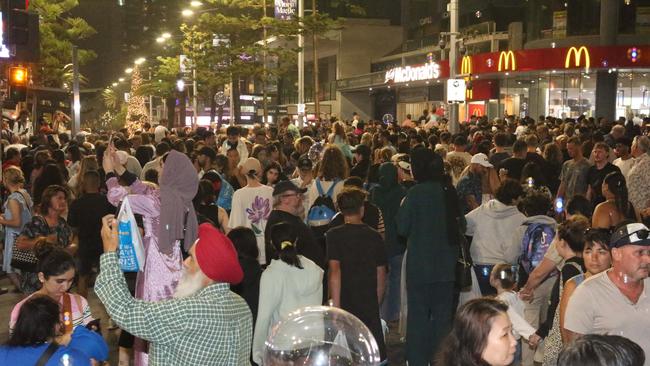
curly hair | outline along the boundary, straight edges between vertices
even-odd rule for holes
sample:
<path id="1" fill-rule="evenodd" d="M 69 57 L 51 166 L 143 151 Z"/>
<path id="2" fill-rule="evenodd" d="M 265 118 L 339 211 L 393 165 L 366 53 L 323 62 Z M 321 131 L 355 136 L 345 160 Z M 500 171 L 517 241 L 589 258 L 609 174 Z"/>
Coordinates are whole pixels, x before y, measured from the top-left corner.
<path id="1" fill-rule="evenodd" d="M 318 177 L 324 180 L 329 181 L 337 179 L 342 180 L 346 179 L 349 174 L 349 169 L 348 164 L 341 150 L 336 145 L 327 145 L 323 152 L 318 172 Z"/>
<path id="2" fill-rule="evenodd" d="M 578 253 L 583 251 L 585 243 L 585 234 L 590 225 L 589 219 L 581 215 L 575 215 L 558 226 L 557 234 L 559 239 L 564 240 L 573 251 Z"/>

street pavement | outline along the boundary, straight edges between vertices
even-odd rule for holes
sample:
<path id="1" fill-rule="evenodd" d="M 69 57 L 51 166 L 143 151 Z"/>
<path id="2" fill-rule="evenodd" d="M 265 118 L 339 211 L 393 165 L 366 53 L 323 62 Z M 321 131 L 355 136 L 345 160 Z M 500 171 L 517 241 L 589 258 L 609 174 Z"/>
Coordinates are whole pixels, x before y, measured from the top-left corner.
<path id="1" fill-rule="evenodd" d="M 119 330 L 109 330 L 109 323 L 108 316 L 104 308 L 92 289 L 89 292 L 88 300 L 93 317 L 101 319 L 101 326 L 103 335 L 109 346 L 110 355 L 109 362 L 111 366 L 118 364 L 117 345 Z M 11 312 L 15 304 L 22 300 L 22 295 L 9 292 L 0 296 L 0 344 L 4 343 L 8 338 L 8 326 Z M 388 336 L 387 344 L 388 354 L 390 365 L 405 365 L 404 358 L 404 345 L 396 331 L 397 325 L 390 324 L 391 331 Z M 0 287 L 5 288 L 12 288 L 7 278 L 4 275 L 0 280 Z"/>

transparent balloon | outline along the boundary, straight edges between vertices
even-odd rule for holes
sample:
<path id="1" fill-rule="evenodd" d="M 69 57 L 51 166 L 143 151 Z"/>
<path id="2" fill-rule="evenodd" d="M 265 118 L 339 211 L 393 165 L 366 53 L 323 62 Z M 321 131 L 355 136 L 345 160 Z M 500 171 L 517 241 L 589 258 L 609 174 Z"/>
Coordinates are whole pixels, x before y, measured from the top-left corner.
<path id="1" fill-rule="evenodd" d="M 316 366 L 379 365 L 380 361 L 380 355 L 378 345 L 369 329 L 355 316 L 339 308 L 320 306 L 301 308 L 293 312 L 273 327 L 265 345 L 263 360 L 264 365 Z"/>

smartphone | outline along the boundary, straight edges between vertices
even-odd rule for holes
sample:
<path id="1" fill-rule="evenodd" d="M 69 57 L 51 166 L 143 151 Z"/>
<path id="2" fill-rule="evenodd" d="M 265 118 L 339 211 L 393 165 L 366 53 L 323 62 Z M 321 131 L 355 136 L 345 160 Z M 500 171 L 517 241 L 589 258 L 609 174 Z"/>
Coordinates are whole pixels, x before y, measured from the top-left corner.
<path id="1" fill-rule="evenodd" d="M 557 197 L 554 204 L 555 210 L 557 214 L 561 214 L 564 210 L 564 201 L 562 197 Z"/>

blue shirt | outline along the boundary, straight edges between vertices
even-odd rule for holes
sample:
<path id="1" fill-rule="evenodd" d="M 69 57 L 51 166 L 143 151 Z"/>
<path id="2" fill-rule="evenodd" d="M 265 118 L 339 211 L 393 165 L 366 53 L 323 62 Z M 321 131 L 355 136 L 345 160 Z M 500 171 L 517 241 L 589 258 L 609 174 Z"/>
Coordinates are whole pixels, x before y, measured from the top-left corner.
<path id="1" fill-rule="evenodd" d="M 25 366 L 34 366 L 41 356 L 46 350 L 49 344 L 44 344 L 37 346 L 13 347 L 4 346 L 0 347 L 0 365 Z M 45 366 L 73 365 L 76 366 L 91 366 L 90 359 L 84 353 L 66 346 L 61 346 L 54 353 Z M 65 358 L 69 358 L 69 362 L 65 363 Z"/>
<path id="2" fill-rule="evenodd" d="M 471 210 L 466 201 L 466 197 L 472 195 L 475 199 L 478 205 L 481 205 L 482 201 L 482 183 L 480 175 L 469 173 L 460 179 L 458 183 L 456 188 L 459 196 L 461 212 L 465 214 L 469 213 Z"/>

